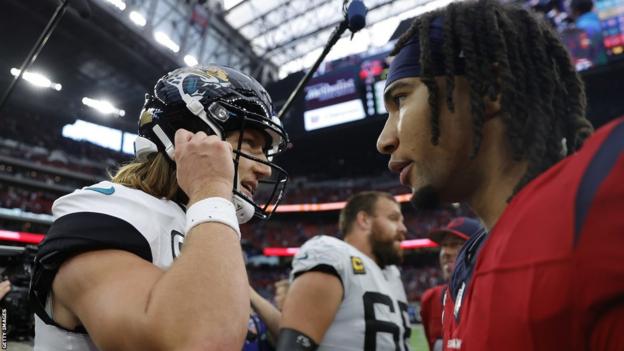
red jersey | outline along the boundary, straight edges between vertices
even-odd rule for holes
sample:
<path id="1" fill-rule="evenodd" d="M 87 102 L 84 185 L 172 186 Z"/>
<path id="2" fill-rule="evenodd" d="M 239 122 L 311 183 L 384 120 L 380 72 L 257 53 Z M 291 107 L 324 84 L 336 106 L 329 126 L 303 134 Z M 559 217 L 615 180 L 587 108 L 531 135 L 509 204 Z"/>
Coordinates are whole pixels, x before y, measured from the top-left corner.
<path id="1" fill-rule="evenodd" d="M 433 350 L 436 340 L 442 340 L 442 322 L 441 318 L 442 314 L 442 304 L 444 292 L 447 286 L 445 283 L 429 289 L 424 292 L 421 298 L 420 311 L 421 318 L 425 333 L 430 349 Z"/>
<path id="2" fill-rule="evenodd" d="M 577 153 L 563 160 L 525 186 L 513 199 L 497 222 L 480 249 L 473 272 L 465 281 L 464 286 L 448 293 L 445 302 L 443 319 L 444 349 L 473 351 L 492 350 L 624 350 L 624 119 L 620 118 L 599 129 Z"/>

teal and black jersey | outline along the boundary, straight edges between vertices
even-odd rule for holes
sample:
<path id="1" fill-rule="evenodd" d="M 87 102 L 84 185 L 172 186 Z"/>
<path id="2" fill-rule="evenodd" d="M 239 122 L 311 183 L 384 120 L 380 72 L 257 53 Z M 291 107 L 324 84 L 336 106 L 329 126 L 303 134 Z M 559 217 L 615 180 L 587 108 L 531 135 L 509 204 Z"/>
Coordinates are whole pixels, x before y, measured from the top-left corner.
<path id="1" fill-rule="evenodd" d="M 184 209 L 172 201 L 156 198 L 141 191 L 106 181 L 77 190 L 55 201 L 52 210 L 55 219 L 44 240 L 40 245 L 33 272 L 30 295 L 31 304 L 36 313 L 35 342 L 34 349 L 38 351 L 82 350 L 97 350 L 85 329 L 67 330 L 54 323 L 51 302 L 51 286 L 58 269 L 64 261 L 78 254 L 90 251 L 108 249 L 122 250 L 130 252 L 162 269 L 167 269 L 179 253 L 184 240 L 185 216 Z"/>

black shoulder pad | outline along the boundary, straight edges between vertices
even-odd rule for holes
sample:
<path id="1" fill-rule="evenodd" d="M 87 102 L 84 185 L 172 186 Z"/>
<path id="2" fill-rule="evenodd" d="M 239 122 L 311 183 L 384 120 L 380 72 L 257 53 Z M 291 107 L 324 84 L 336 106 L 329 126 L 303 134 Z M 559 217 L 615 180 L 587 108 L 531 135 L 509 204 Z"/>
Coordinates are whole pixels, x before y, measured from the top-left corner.
<path id="1" fill-rule="evenodd" d="M 45 310 L 45 306 L 51 289 L 54 278 L 61 264 L 70 258 L 78 254 L 90 251 L 106 249 L 117 249 L 131 252 L 148 261 L 152 262 L 152 256 L 149 243 L 137 229 L 129 223 L 119 218 L 104 214 L 89 212 L 77 212 L 60 217 L 53 223 L 44 240 L 39 246 L 39 250 L 35 259 L 29 293 L 30 304 L 36 314 L 46 323 L 65 329 L 55 323 Z M 85 332 L 82 327 L 71 332 Z"/>

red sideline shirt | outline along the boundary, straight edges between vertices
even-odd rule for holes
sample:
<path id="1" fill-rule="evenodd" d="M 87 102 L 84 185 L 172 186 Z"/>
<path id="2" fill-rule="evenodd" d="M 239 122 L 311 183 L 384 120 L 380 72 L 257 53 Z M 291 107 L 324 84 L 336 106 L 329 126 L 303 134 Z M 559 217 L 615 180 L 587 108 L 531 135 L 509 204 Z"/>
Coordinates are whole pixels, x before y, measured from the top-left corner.
<path id="1" fill-rule="evenodd" d="M 563 160 L 531 182 L 516 195 L 494 227 L 482 247 L 477 259 L 473 275 L 466 280 L 465 289 L 458 289 L 454 297 L 449 293 L 445 301 L 443 320 L 444 349 L 473 351 L 492 350 L 524 351 L 539 350 L 624 350 L 624 118 L 620 118 L 599 129 L 585 144 L 579 152 Z"/>
<path id="2" fill-rule="evenodd" d="M 436 340 L 442 340 L 442 322 L 441 318 L 442 314 L 442 304 L 444 292 L 446 289 L 446 283 L 429 289 L 424 292 L 421 298 L 420 313 L 422 322 L 427 340 L 430 350 L 433 350 L 433 346 Z"/>

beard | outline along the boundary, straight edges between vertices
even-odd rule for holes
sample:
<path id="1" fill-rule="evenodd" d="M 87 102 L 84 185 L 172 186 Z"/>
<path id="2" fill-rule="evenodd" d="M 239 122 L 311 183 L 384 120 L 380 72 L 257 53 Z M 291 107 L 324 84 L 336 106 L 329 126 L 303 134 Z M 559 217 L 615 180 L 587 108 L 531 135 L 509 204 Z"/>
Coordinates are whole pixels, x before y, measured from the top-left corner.
<path id="1" fill-rule="evenodd" d="M 441 204 L 439 192 L 431 185 L 427 185 L 423 187 L 416 190 L 413 194 L 410 202 L 417 211 L 429 212 L 440 208 Z"/>
<path id="2" fill-rule="evenodd" d="M 376 259 L 379 266 L 382 269 L 390 265 L 397 265 L 403 262 L 403 257 L 401 249 L 395 249 L 395 239 L 384 239 L 382 236 L 382 229 L 373 224 L 372 232 L 369 236 L 369 239 L 373 254 Z"/>

